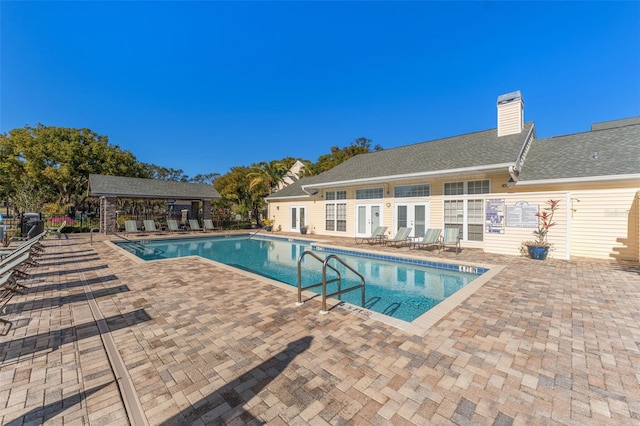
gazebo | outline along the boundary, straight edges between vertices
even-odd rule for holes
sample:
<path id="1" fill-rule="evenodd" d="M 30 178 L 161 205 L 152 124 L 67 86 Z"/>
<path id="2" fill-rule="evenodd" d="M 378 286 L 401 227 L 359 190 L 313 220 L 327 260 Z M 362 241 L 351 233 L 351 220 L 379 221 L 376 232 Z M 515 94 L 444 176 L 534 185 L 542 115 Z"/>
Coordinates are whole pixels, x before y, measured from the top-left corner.
<path id="1" fill-rule="evenodd" d="M 191 202 L 191 216 L 197 217 L 201 200 L 203 204 L 203 218 L 210 219 L 211 215 L 212 200 L 222 198 L 212 185 L 160 180 L 91 174 L 89 178 L 88 196 L 100 197 L 100 232 L 106 234 L 114 233 L 117 229 L 116 200 L 120 198 L 143 199 L 158 199 L 187 200 Z"/>

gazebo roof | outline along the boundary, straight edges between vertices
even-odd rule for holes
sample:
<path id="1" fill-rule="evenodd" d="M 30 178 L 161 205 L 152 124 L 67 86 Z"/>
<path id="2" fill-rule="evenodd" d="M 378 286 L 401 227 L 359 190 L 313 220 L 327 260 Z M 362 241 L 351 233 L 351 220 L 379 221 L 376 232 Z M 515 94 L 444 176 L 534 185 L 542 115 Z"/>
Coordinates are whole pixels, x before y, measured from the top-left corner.
<path id="1" fill-rule="evenodd" d="M 99 197 L 103 196 L 110 197 L 133 198 L 176 199 L 186 200 L 207 199 L 219 199 L 221 196 L 212 185 L 150 179 L 90 174 L 89 177 L 89 186 L 88 191 L 89 195 Z"/>

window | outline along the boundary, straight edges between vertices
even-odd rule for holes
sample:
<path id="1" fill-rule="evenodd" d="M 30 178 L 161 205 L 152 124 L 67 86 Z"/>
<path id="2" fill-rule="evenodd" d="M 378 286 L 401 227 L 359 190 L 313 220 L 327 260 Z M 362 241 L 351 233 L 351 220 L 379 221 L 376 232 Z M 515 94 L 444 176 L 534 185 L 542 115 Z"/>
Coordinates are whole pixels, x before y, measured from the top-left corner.
<path id="1" fill-rule="evenodd" d="M 464 193 L 464 182 L 454 182 L 452 183 L 445 183 L 444 186 L 444 195 L 460 195 Z"/>
<path id="2" fill-rule="evenodd" d="M 464 219 L 464 200 L 445 200 L 444 205 L 444 226 L 447 228 L 458 228 L 461 236 L 463 235 Z"/>
<path id="3" fill-rule="evenodd" d="M 383 198 L 383 188 L 370 188 L 368 189 L 362 189 L 356 190 L 356 199 L 379 199 Z"/>
<path id="4" fill-rule="evenodd" d="M 446 199 L 444 202 L 444 217 L 445 227 L 457 227 L 460 232 L 461 238 L 468 241 L 483 241 L 483 200 L 469 197 L 468 195 L 485 194 L 490 193 L 490 180 L 484 180 L 444 183 L 444 196 L 462 196 L 455 199 Z"/>
<path id="5" fill-rule="evenodd" d="M 325 230 L 330 231 L 346 232 L 347 219 L 346 208 L 346 203 L 329 202 L 325 204 Z M 346 191 L 327 191 L 324 198 L 329 201 L 340 200 L 346 200 Z"/>
<path id="6" fill-rule="evenodd" d="M 342 190 L 344 191 L 327 191 L 325 195 L 325 199 L 328 200 L 346 200 L 346 191 Z"/>
<path id="7" fill-rule="evenodd" d="M 483 241 L 483 200 L 473 199 L 475 200 L 467 200 L 467 240 L 476 241 Z"/>
<path id="8" fill-rule="evenodd" d="M 469 194 L 485 194 L 490 192 L 489 184 L 489 180 L 482 180 L 478 181 L 471 181 L 467 182 L 468 191 L 466 192 Z"/>
<path id="9" fill-rule="evenodd" d="M 336 206 L 337 211 L 336 226 L 336 230 L 342 232 L 346 232 L 346 228 L 347 220 L 346 221 L 347 214 L 346 203 L 341 203 Z"/>
<path id="10" fill-rule="evenodd" d="M 394 187 L 394 198 L 417 197 L 426 197 L 430 196 L 430 185 L 427 184 L 423 185 L 418 185 L 400 186 Z"/>

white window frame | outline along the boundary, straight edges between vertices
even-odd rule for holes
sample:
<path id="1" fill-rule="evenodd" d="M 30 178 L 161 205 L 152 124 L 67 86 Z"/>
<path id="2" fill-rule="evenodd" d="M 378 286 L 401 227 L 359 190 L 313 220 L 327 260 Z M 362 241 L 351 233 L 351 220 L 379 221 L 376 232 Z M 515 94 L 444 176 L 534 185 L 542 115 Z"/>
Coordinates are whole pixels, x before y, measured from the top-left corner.
<path id="1" fill-rule="evenodd" d="M 479 179 L 470 181 L 447 182 L 443 183 L 443 221 L 443 225 L 457 226 L 461 231 L 460 236 L 463 241 L 484 242 L 483 220 L 484 214 L 484 196 L 491 193 L 491 183 L 490 179 Z M 462 220 L 458 222 L 447 222 L 445 212 L 447 208 L 447 204 L 453 202 L 462 202 L 462 212 L 458 213 L 458 217 L 462 215 Z M 480 218 L 474 221 L 469 209 L 470 204 L 474 204 L 479 203 L 481 209 Z M 479 183 L 482 190 L 486 182 L 486 189 L 478 193 L 469 194 L 469 184 L 471 181 L 474 185 Z M 454 185 L 459 188 L 462 182 L 462 193 L 448 195 L 444 195 L 447 192 L 451 192 L 447 185 Z M 480 239 L 469 240 L 470 228 L 479 226 L 481 230 L 480 234 L 475 231 L 474 235 L 479 235 Z"/>
<path id="2" fill-rule="evenodd" d="M 325 191 L 325 209 L 324 213 L 325 217 L 324 226 L 325 232 L 347 232 L 347 215 L 346 190 L 342 190 L 338 191 Z M 334 229 L 329 229 L 327 225 L 330 220 Z"/>

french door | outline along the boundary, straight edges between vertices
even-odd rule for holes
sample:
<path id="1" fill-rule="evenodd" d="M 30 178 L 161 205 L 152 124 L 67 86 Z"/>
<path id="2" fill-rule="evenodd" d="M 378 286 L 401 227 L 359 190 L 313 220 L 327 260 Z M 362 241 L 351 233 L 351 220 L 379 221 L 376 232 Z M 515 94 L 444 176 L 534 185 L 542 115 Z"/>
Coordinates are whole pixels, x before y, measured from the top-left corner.
<path id="1" fill-rule="evenodd" d="M 356 237 L 369 237 L 374 229 L 382 224 L 382 204 L 360 204 L 356 206 Z"/>
<path id="2" fill-rule="evenodd" d="M 290 231 L 300 231 L 300 227 L 307 225 L 306 220 L 306 208 L 302 206 L 293 206 L 290 210 L 291 214 L 290 215 L 291 220 L 290 227 Z"/>
<path id="3" fill-rule="evenodd" d="M 415 237 L 423 237 L 429 224 L 429 202 L 416 202 L 414 203 L 400 203 L 396 204 L 394 221 L 395 229 L 393 234 L 401 227 L 408 227 L 412 228 L 410 236 Z"/>

